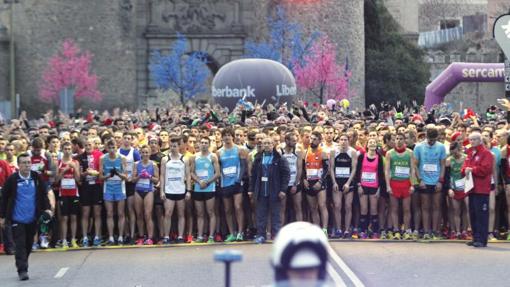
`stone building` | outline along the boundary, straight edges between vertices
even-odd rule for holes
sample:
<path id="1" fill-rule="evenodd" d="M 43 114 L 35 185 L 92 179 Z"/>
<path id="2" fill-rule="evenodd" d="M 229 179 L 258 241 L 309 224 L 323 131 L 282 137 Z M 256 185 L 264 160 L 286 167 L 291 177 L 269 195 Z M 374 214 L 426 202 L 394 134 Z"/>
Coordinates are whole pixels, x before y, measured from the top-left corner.
<path id="1" fill-rule="evenodd" d="M 364 105 L 364 32 L 362 0 L 324 0 L 318 1 L 272 0 L 89 0 L 25 0 L 13 5 L 13 27 L 9 27 L 9 4 L 0 4 L 0 20 L 14 36 L 16 45 L 16 91 L 20 96 L 22 108 L 34 116 L 50 107 L 37 99 L 38 84 L 48 60 L 66 38 L 74 39 L 83 50 L 88 50 L 94 55 L 92 69 L 100 78 L 99 88 L 103 95 L 103 102 L 97 105 L 83 103 L 76 106 L 100 110 L 121 107 L 132 109 L 158 104 L 148 70 L 150 52 L 155 49 L 168 49 L 176 37 L 176 32 L 181 32 L 188 38 L 190 51 L 205 51 L 209 57 L 209 67 L 213 73 L 227 62 L 243 57 L 245 40 L 250 39 L 263 39 L 267 33 L 266 19 L 274 10 L 275 5 L 280 4 L 287 7 L 291 19 L 301 23 L 309 31 L 319 29 L 328 33 L 338 47 L 338 55 L 348 55 L 353 75 L 351 85 L 357 95 L 353 102 L 355 106 Z M 0 101 L 9 99 L 9 87 L 0 86 Z M 8 72 L 8 66 L 1 65 L 0 76 Z M 1 49 L 0 59 L 4 59 L 4 49 Z"/>

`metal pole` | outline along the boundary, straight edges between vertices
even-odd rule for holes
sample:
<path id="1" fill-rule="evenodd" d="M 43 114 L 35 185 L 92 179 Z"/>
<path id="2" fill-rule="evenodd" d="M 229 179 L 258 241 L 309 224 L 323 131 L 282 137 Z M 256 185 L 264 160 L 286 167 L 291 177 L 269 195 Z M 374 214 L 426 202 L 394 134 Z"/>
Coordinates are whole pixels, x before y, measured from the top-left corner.
<path id="1" fill-rule="evenodd" d="M 225 267 L 226 265 L 225 272 L 226 270 L 225 277 L 226 275 L 225 285 L 226 287 L 230 287 L 231 285 L 230 279 L 231 281 L 230 272 L 230 267 L 231 263 L 229 262 L 225 262 Z"/>
<path id="2" fill-rule="evenodd" d="M 14 52 L 15 46 L 14 40 L 13 25 L 13 16 L 14 0 L 9 1 L 10 11 L 10 91 L 11 113 L 11 118 L 13 119 L 17 117 L 16 100 L 15 74 L 15 50 Z"/>
<path id="3" fill-rule="evenodd" d="M 510 98 L 510 59 L 507 57 L 505 57 L 505 94 L 506 98 Z"/>

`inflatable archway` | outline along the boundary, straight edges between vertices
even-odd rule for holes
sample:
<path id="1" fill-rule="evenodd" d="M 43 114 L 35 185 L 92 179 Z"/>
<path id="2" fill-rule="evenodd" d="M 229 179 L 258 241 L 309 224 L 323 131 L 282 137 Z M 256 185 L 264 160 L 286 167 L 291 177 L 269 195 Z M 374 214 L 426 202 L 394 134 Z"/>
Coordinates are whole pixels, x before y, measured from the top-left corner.
<path id="1" fill-rule="evenodd" d="M 504 82 L 504 63 L 458 63 L 456 62 L 451 64 L 434 80 L 426 87 L 425 96 L 425 106 L 427 110 L 430 110 L 432 106 L 441 103 L 449 92 L 462 82 Z"/>

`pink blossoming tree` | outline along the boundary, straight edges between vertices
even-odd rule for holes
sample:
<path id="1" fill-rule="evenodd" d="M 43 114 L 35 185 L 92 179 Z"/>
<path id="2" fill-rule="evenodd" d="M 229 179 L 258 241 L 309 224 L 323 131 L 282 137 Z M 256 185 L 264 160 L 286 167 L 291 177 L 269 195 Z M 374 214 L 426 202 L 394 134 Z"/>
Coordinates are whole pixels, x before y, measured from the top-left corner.
<path id="1" fill-rule="evenodd" d="M 93 55 L 87 51 L 82 53 L 74 41 L 70 40 L 65 40 L 59 51 L 54 56 L 49 59 L 46 69 L 43 72 L 39 87 L 39 97 L 42 101 L 59 105 L 59 95 L 66 89 L 74 91 L 74 98 L 78 101 L 87 100 L 93 102 L 97 102 L 101 101 L 102 97 L 101 93 L 97 90 L 98 77 L 90 71 L 90 66 Z"/>
<path id="2" fill-rule="evenodd" d="M 296 65 L 295 72 L 297 86 L 319 99 L 320 104 L 330 99 L 338 100 L 345 99 L 350 98 L 349 81 L 351 74 L 348 70 L 345 65 L 338 65 L 336 48 L 326 35 L 322 35 L 313 45 L 309 54 L 305 56 L 304 65 Z"/>

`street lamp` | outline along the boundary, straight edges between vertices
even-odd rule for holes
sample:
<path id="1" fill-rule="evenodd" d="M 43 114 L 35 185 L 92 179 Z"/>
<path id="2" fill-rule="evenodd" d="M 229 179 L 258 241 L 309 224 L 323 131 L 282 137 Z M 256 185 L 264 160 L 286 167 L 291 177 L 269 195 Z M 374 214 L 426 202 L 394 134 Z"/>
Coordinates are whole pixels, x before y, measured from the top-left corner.
<path id="1" fill-rule="evenodd" d="M 11 114 L 11 118 L 17 118 L 16 103 L 16 90 L 15 83 L 16 85 L 15 76 L 15 48 L 13 28 L 13 12 L 14 4 L 19 2 L 19 0 L 4 0 L 4 4 L 9 4 L 10 16 L 10 49 L 10 77 L 9 75 L 10 81 L 10 94 Z"/>

